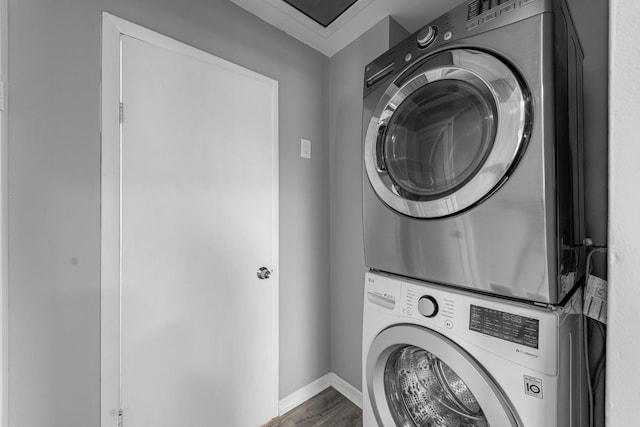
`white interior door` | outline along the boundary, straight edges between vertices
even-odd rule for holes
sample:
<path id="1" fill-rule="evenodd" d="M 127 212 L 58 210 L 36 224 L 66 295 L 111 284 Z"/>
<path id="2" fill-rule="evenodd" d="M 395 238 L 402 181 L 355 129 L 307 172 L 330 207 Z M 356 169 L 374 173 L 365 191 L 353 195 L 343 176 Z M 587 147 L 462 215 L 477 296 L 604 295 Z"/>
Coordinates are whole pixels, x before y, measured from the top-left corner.
<path id="1" fill-rule="evenodd" d="M 120 62 L 122 115 L 119 162 L 119 343 L 102 343 L 119 346 L 119 408 L 103 408 L 103 420 L 117 421 L 117 412 L 121 409 L 123 425 L 131 427 L 259 426 L 277 414 L 277 252 L 274 248 L 277 241 L 277 82 L 195 50 L 180 51 L 121 34 Z M 270 278 L 261 280 L 255 273 L 261 266 L 274 270 Z"/>

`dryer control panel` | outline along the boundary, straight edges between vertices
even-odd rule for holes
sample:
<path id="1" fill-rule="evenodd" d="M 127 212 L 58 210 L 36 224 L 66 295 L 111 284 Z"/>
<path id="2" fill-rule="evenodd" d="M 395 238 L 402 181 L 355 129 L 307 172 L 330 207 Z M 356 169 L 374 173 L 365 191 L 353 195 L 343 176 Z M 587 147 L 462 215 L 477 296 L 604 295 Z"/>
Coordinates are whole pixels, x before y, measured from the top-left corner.
<path id="1" fill-rule="evenodd" d="M 450 45 L 460 44 L 465 38 L 482 32 L 509 25 L 532 16 L 552 11 L 554 7 L 553 0 L 469 0 L 451 11 L 428 23 L 366 66 L 364 76 L 363 96 L 366 97 L 380 86 L 387 87 L 384 83 L 391 78 L 397 77 L 412 67 L 418 66 L 423 59 L 433 53 L 441 50 L 448 49 Z"/>

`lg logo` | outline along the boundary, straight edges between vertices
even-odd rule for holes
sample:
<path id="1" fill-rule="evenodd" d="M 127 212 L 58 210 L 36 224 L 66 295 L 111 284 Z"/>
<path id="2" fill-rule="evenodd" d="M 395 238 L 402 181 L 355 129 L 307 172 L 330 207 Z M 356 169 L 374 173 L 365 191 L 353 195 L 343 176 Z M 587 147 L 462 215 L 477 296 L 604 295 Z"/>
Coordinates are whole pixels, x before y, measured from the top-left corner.
<path id="1" fill-rule="evenodd" d="M 524 382 L 525 394 L 534 397 L 541 399 L 543 398 L 542 380 L 538 378 L 528 376 L 524 375 Z"/>

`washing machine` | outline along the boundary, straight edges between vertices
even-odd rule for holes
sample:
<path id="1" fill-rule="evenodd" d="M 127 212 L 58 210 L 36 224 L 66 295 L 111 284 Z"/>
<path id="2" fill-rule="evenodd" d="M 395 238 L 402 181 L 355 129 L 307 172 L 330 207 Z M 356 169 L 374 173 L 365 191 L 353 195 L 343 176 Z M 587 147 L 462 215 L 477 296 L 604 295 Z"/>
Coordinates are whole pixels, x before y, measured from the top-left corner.
<path id="1" fill-rule="evenodd" d="M 583 119 L 582 67 L 583 53 L 565 0 L 470 0 L 430 23 L 366 66 L 364 77 L 363 128 L 363 206 L 365 263 L 371 269 L 507 297 L 551 304 L 563 304 L 579 282 L 585 256 L 581 244 L 584 238 L 582 161 Z"/>
<path id="2" fill-rule="evenodd" d="M 530 304 L 520 303 L 377 273 L 366 273 L 363 340 L 363 427 L 432 427 L 583 427 L 587 425 L 588 412 L 582 341 L 581 299 L 576 295 L 563 307 L 543 308 Z"/>

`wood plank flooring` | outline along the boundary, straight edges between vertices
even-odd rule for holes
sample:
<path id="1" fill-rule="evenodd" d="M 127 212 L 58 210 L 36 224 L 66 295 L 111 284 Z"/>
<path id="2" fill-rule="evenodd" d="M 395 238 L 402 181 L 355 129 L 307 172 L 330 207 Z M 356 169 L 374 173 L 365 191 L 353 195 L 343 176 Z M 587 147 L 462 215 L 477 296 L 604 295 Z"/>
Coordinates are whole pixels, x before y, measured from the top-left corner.
<path id="1" fill-rule="evenodd" d="M 262 427 L 362 427 L 362 410 L 333 388 L 329 387 L 307 401 L 279 417 L 274 419 Z"/>

